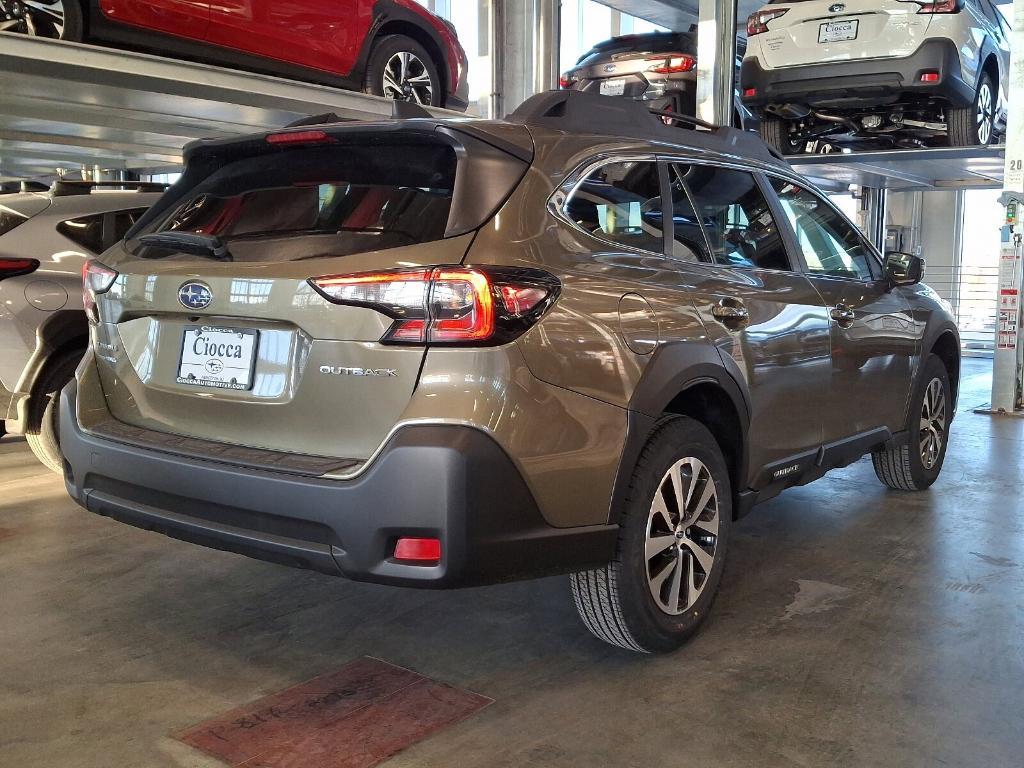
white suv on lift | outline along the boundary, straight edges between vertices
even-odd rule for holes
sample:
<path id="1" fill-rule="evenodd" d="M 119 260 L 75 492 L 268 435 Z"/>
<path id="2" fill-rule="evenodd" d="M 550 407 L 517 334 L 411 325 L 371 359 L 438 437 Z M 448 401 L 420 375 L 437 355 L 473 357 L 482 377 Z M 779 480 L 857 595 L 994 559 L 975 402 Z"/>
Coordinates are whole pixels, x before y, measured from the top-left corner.
<path id="1" fill-rule="evenodd" d="M 810 141 L 863 149 L 900 147 L 989 145 L 1005 127 L 1009 60 L 1010 26 L 991 0 L 790 0 L 772 0 L 748 18 L 748 45 L 740 76 L 743 103 L 762 118 L 762 137 L 785 154 L 802 153 Z"/>

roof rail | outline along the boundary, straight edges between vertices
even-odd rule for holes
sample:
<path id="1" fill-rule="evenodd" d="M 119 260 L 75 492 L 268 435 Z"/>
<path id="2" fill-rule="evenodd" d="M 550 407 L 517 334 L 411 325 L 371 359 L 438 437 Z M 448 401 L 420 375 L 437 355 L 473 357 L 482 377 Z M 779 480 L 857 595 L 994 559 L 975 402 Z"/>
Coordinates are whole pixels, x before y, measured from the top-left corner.
<path id="1" fill-rule="evenodd" d="M 60 180 L 54 182 L 48 190 L 53 197 L 59 197 L 83 195 L 88 195 L 95 189 L 115 189 L 124 191 L 147 192 L 164 192 L 171 186 L 163 183 L 132 181 L 92 181 Z"/>
<path id="2" fill-rule="evenodd" d="M 560 90 L 540 93 L 528 99 L 505 119 L 513 122 L 556 130 L 585 134 L 636 138 L 688 146 L 730 154 L 741 154 L 774 164 L 785 164 L 780 155 L 769 148 L 757 134 L 728 126 L 717 126 L 694 117 L 665 110 L 650 109 L 644 102 L 621 97 L 604 96 L 573 90 Z M 682 123 L 702 130 L 682 131 Z"/>
<path id="3" fill-rule="evenodd" d="M 47 191 L 49 188 L 46 184 L 37 181 L 23 180 L 21 181 L 9 181 L 0 183 L 0 194 L 15 194 Z"/>

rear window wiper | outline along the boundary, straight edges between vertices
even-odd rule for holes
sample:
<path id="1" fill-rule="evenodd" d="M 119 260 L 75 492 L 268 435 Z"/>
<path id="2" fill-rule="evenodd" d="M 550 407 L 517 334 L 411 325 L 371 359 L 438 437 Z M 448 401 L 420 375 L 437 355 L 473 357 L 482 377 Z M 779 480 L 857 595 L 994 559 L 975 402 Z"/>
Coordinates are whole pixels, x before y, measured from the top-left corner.
<path id="1" fill-rule="evenodd" d="M 223 261 L 232 261 L 233 258 L 225 243 L 217 236 L 198 233 L 179 231 L 167 231 L 142 235 L 139 240 L 143 245 L 177 251 L 194 255 L 203 256 Z"/>

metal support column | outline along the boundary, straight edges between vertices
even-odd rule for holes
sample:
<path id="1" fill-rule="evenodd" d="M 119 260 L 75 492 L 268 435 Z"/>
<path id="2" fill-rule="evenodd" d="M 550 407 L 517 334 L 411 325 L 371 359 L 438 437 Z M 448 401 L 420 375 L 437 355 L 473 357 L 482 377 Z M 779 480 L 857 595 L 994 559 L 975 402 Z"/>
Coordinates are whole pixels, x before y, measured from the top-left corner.
<path id="1" fill-rule="evenodd" d="M 738 0 L 726 0 L 720 3 L 713 0 L 699 0 L 698 14 L 697 77 L 697 118 L 719 125 L 729 125 L 733 124 Z"/>
<path id="2" fill-rule="evenodd" d="M 861 187 L 859 197 L 860 207 L 858 224 L 867 238 L 881 251 L 885 249 L 886 194 L 886 190 L 866 187 Z"/>
<path id="3" fill-rule="evenodd" d="M 1021 296 L 1024 291 L 1024 275 L 1021 240 L 1022 224 L 1020 220 L 1024 199 L 1024 113 L 1017 107 L 1024 96 L 1024 0 L 1015 0 L 1013 4 L 1014 19 L 1011 52 L 1011 80 L 1009 90 L 1013 105 L 1009 111 L 1003 203 L 1008 205 L 1007 225 L 1004 229 L 1000 260 L 996 339 L 993 372 L 993 383 L 991 408 L 993 412 L 1013 413 L 1021 407 L 1024 374 L 1021 357 L 1024 352 L 1024 341 L 1022 337 Z"/>
<path id="4" fill-rule="evenodd" d="M 560 30 L 561 0 L 535 0 L 536 37 L 534 43 L 534 92 L 538 93 L 558 87 L 559 74 Z"/>

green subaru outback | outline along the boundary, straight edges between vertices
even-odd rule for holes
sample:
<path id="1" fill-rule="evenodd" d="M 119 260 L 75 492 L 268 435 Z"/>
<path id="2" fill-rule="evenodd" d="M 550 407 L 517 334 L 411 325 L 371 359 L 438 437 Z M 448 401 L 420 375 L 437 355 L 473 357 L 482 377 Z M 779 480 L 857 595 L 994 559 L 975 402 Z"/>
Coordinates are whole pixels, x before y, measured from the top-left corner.
<path id="1" fill-rule="evenodd" d="M 720 582 L 733 522 L 760 502 L 870 453 L 880 480 L 902 491 L 926 490 L 942 469 L 957 392 L 960 348 L 957 330 L 944 303 L 922 282 L 922 260 L 902 253 L 880 255 L 833 205 L 752 135 L 649 111 L 640 103 L 564 90 L 535 96 L 504 121 L 424 118 L 305 126 L 241 139 L 200 141 L 186 148 L 186 173 L 119 243 L 84 272 L 92 351 L 62 396 L 61 441 L 68 490 L 89 511 L 195 543 L 359 580 L 408 587 L 445 588 L 568 573 L 581 618 L 597 637 L 634 651 L 673 650 L 704 621 Z"/>

